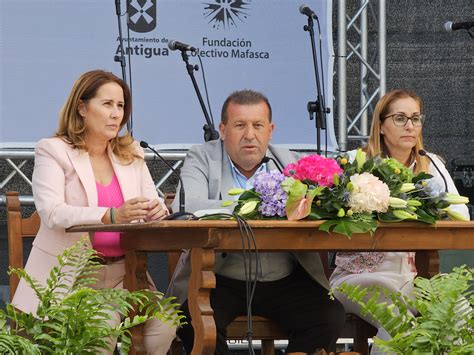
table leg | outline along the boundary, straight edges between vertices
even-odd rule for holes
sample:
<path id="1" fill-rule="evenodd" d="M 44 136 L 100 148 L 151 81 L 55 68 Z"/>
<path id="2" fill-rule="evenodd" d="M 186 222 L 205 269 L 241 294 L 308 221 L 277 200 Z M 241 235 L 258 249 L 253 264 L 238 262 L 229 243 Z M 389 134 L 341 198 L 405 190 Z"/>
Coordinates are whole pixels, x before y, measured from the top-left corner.
<path id="1" fill-rule="evenodd" d="M 192 355 L 210 355 L 214 354 L 216 343 L 216 328 L 213 316 L 213 311 L 210 304 L 210 293 L 212 289 L 216 287 L 216 278 L 213 270 L 214 266 L 215 254 L 212 249 L 193 248 L 191 251 L 191 276 L 189 284 L 188 302 L 194 330 L 194 342 Z"/>
<path id="2" fill-rule="evenodd" d="M 126 272 L 124 280 L 124 288 L 130 291 L 134 291 L 148 288 L 148 283 L 146 275 L 147 265 L 147 252 L 138 252 L 130 251 L 126 253 L 125 262 L 125 270 Z M 132 346 L 130 350 L 129 354 L 145 354 L 143 333 L 144 325 L 138 325 L 131 329 Z M 137 314 L 136 309 L 130 312 L 129 316 L 133 317 Z"/>

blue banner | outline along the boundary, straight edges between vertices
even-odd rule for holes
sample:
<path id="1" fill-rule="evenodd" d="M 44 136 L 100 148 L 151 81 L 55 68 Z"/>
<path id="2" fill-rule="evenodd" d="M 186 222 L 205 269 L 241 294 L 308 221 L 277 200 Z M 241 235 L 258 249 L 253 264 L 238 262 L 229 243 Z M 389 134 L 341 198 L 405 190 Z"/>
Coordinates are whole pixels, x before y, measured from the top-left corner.
<path id="1" fill-rule="evenodd" d="M 297 147 L 315 148 L 316 139 L 315 122 L 308 119 L 307 102 L 316 100 L 316 88 L 309 36 L 303 29 L 308 19 L 298 11 L 300 4 L 292 0 L 227 0 L 122 0 L 120 12 L 126 49 L 131 58 L 134 138 L 156 144 L 186 144 L 203 142 L 203 127 L 205 119 L 179 51 L 170 51 L 167 44 L 172 39 L 197 47 L 205 68 L 200 65 L 196 55 L 190 53 L 190 63 L 199 67 L 195 74 L 203 94 L 202 68 L 205 72 L 212 111 L 217 129 L 220 118 L 220 109 L 225 98 L 235 90 L 247 88 L 261 91 L 268 96 L 273 107 L 276 129 L 272 142 Z M 74 80 L 83 72 L 98 68 L 109 70 L 121 77 L 121 67 L 113 59 L 119 52 L 118 27 L 114 0 L 42 0 L 1 0 L 0 51 L 0 96 L 0 142 L 32 142 L 55 133 L 58 113 L 68 94 Z M 326 106 L 333 109 L 332 73 L 333 69 L 332 26 L 332 1 L 306 1 L 318 15 L 321 27 L 322 57 L 316 42 L 318 55 L 322 62 L 325 81 Z M 336 146 L 332 114 L 329 114 L 327 124 L 328 143 L 331 150 Z M 316 38 L 319 38 L 318 27 L 315 21 Z"/>

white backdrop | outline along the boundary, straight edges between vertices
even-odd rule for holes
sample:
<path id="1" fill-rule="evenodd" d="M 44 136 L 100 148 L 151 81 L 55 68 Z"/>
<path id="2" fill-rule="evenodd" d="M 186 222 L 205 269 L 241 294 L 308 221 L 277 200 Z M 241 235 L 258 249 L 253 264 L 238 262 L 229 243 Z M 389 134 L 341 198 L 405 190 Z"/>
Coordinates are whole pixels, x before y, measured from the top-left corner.
<path id="1" fill-rule="evenodd" d="M 257 0 L 237 1 L 195 0 L 129 0 L 132 80 L 134 104 L 134 137 L 155 144 L 203 143 L 204 117 L 179 51 L 168 51 L 167 41 L 173 39 L 193 45 L 201 50 L 216 127 L 220 119 L 220 109 L 223 101 L 234 90 L 246 88 L 260 90 L 268 96 L 273 107 L 276 126 L 273 143 L 315 148 L 316 134 L 314 121 L 309 121 L 306 107 L 307 101 L 316 99 L 316 88 L 308 33 L 302 30 L 308 20 L 297 11 L 301 3 L 291 0 Z M 51 136 L 56 129 L 58 112 L 66 98 L 74 80 L 85 71 L 98 68 L 109 70 L 121 77 L 121 66 L 113 60 L 118 48 L 118 30 L 114 0 L 0 0 L 0 142 L 34 142 L 43 137 Z M 308 0 L 307 4 L 318 14 L 321 23 L 323 46 L 323 60 L 327 107 L 332 108 L 332 82 L 333 60 L 331 21 L 332 1 Z M 332 113 L 328 118 L 329 149 L 335 149 L 335 141 Z M 234 6 L 228 17 L 222 17 L 224 7 Z M 204 96 L 201 71 L 195 73 Z M 124 37 L 127 37 L 126 16 L 122 16 Z M 190 56 L 191 64 L 199 64 L 197 57 Z M 123 14 L 127 6 L 126 0 L 121 0 Z"/>

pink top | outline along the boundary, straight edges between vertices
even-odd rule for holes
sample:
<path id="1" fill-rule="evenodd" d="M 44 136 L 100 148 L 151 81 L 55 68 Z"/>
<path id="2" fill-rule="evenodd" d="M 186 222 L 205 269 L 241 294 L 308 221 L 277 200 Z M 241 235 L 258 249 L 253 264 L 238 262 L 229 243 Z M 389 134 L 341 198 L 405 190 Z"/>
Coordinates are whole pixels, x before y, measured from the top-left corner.
<path id="1" fill-rule="evenodd" d="M 99 252 L 103 256 L 112 257 L 121 256 L 125 255 L 120 246 L 120 233 L 116 232 L 95 232 L 93 240 L 93 248 Z M 96 182 L 96 184 L 98 195 L 98 207 L 112 207 L 119 208 L 124 202 L 122 192 L 116 175 L 114 174 L 111 182 L 108 186 L 104 186 Z"/>

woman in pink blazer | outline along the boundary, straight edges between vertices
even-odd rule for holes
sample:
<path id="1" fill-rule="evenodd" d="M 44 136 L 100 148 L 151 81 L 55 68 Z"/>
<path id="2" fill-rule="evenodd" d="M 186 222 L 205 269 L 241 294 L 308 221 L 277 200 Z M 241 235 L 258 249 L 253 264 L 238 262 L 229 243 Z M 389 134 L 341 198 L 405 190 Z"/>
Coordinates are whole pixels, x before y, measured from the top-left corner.
<path id="1" fill-rule="evenodd" d="M 144 152 L 128 133 L 123 136 L 117 135 L 130 118 L 131 100 L 129 89 L 124 82 L 111 73 L 97 70 L 85 73 L 76 81 L 66 102 L 60 113 L 59 124 L 55 137 L 40 140 L 35 147 L 35 165 L 33 175 L 33 193 L 36 207 L 41 219 L 41 225 L 26 265 L 26 272 L 44 284 L 50 271 L 57 263 L 56 256 L 85 236 L 80 233 L 66 233 L 65 229 L 74 225 L 105 223 L 126 223 L 134 221 L 160 219 L 168 215 L 168 210 L 158 195 L 144 159 Z M 123 288 L 124 268 L 124 253 L 120 247 L 120 235 L 116 233 L 96 233 L 91 241 L 91 245 L 103 259 L 103 267 L 98 274 L 97 288 Z M 149 354 L 165 354 L 175 335 L 175 326 L 154 319 L 145 325 L 145 346 Z M 39 301 L 31 288 L 22 279 L 12 301 L 19 310 L 35 313 Z M 115 325 L 121 320 L 117 313 L 110 323 Z M 150 278 L 150 288 L 156 288 Z"/>

